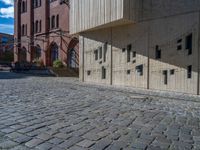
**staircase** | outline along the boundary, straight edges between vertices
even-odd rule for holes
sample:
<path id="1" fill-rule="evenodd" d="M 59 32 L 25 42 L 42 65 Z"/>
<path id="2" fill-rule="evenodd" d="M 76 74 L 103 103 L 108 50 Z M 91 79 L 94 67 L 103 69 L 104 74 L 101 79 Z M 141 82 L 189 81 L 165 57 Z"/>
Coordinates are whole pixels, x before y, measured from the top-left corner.
<path id="1" fill-rule="evenodd" d="M 48 67 L 48 69 L 49 69 L 51 73 L 58 77 L 79 77 L 79 69 L 77 68 L 68 68 L 66 67 L 62 68 L 58 68 Z"/>

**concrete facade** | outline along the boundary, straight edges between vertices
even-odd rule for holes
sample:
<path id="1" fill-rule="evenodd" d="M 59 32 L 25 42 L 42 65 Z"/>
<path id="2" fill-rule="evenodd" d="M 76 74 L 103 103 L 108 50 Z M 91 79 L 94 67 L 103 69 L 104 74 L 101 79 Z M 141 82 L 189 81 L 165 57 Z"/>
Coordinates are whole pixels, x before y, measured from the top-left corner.
<path id="1" fill-rule="evenodd" d="M 76 0 L 71 0 L 71 13 L 77 15 L 71 16 L 70 27 L 71 34 L 79 34 L 80 48 L 80 80 L 87 82 L 91 82 L 101 84 L 107 84 L 151 89 L 173 91 L 185 93 L 198 94 L 200 93 L 199 86 L 200 86 L 199 79 L 199 50 L 200 42 L 199 38 L 200 32 L 200 14 L 199 10 L 200 2 L 197 0 L 190 1 L 184 0 L 171 1 L 173 0 L 130 0 L 116 0 L 106 5 L 98 3 L 93 4 L 91 0 L 80 1 Z M 89 13 L 97 16 L 92 25 L 91 16 L 87 18 L 88 15 L 82 17 L 81 13 L 81 9 L 85 4 L 104 10 L 114 7 L 115 9 L 111 9 L 110 16 L 114 15 L 116 10 L 122 4 L 122 9 L 118 9 L 118 14 L 122 14 L 121 18 L 117 17 L 105 23 L 95 12 L 99 9 L 94 9 L 84 13 Z M 80 22 L 81 24 L 74 26 L 73 22 Z M 88 25 L 82 20 L 90 20 Z M 106 13 L 103 18 L 109 17 Z"/>
<path id="2" fill-rule="evenodd" d="M 37 59 L 41 59 L 46 66 L 51 66 L 55 60 L 60 59 L 67 67 L 78 67 L 78 39 L 74 36 L 69 36 L 69 7 L 66 2 L 58 0 L 16 0 L 15 3 L 15 61 L 26 61 L 31 62 Z"/>

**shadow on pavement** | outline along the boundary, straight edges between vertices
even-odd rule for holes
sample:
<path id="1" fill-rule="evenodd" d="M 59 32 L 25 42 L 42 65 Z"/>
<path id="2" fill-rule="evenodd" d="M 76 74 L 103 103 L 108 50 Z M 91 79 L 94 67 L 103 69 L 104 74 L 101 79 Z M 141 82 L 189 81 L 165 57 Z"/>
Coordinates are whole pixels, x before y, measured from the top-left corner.
<path id="1" fill-rule="evenodd" d="M 0 80 L 3 79 L 20 79 L 25 78 L 32 77 L 35 75 L 25 74 L 17 73 L 6 71 L 0 71 Z"/>

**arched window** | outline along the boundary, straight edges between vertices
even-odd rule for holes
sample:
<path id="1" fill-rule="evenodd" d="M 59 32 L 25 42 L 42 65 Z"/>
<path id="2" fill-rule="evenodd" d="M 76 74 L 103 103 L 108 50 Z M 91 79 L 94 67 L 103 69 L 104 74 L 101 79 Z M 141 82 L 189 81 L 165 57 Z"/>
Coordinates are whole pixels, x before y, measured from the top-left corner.
<path id="1" fill-rule="evenodd" d="M 26 12 L 26 6 L 27 2 L 23 1 L 22 3 L 21 10 L 22 13 Z"/>
<path id="2" fill-rule="evenodd" d="M 52 29 L 55 28 L 55 16 L 52 16 L 51 23 L 51 27 Z"/>
<path id="3" fill-rule="evenodd" d="M 25 35 L 25 27 L 23 23 L 22 27 L 21 31 L 22 30 L 21 32 L 22 36 Z"/>
<path id="4" fill-rule="evenodd" d="M 41 32 L 42 28 L 41 30 L 42 26 L 42 23 L 40 19 L 39 24 L 39 32 Z"/>
<path id="5" fill-rule="evenodd" d="M 38 33 L 38 23 L 39 25 L 38 21 L 36 21 L 35 26 L 35 33 Z"/>
<path id="6" fill-rule="evenodd" d="M 59 15 L 57 15 L 56 18 L 56 27 L 59 28 Z"/>
<path id="7" fill-rule="evenodd" d="M 20 49 L 19 50 L 19 59 L 22 63 L 23 62 L 27 60 L 26 56 L 27 58 L 27 51 L 25 47 L 24 47 Z"/>
<path id="8" fill-rule="evenodd" d="M 36 45 L 35 50 L 35 58 L 39 59 L 41 56 L 41 49 L 40 45 Z"/>

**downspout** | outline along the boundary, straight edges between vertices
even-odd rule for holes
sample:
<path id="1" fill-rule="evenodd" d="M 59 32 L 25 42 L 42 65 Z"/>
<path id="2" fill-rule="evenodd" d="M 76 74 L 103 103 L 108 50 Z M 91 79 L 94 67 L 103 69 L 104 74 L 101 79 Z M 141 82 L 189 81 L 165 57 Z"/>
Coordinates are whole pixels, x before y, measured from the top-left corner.
<path id="1" fill-rule="evenodd" d="M 84 60 L 85 62 L 84 57 L 84 47 L 85 49 L 84 37 L 82 37 L 82 53 L 81 51 L 82 55 L 82 82 L 84 82 L 84 69 L 85 71 L 84 64 Z"/>
<path id="2" fill-rule="evenodd" d="M 199 17 L 198 32 L 198 42 L 197 57 L 198 57 L 197 60 L 198 64 L 197 65 L 198 69 L 197 67 L 198 72 L 197 81 L 197 95 L 200 95 L 200 84 L 199 86 L 200 82 L 199 84 L 200 80 L 200 67 L 199 69 L 200 65 L 200 60 L 199 59 L 200 55 L 200 51 L 199 53 L 200 49 L 200 10 L 199 12 Z"/>
<path id="3" fill-rule="evenodd" d="M 111 35 L 110 34 L 111 38 L 111 42 L 110 40 L 111 46 L 111 52 L 110 56 L 111 54 L 110 59 L 111 57 L 110 62 L 111 62 L 110 65 L 110 85 L 113 85 L 113 42 L 112 44 L 113 40 L 112 37 L 113 39 L 112 35 L 113 37 L 112 32 L 113 32 L 111 27 L 111 33 L 110 31 Z"/>

